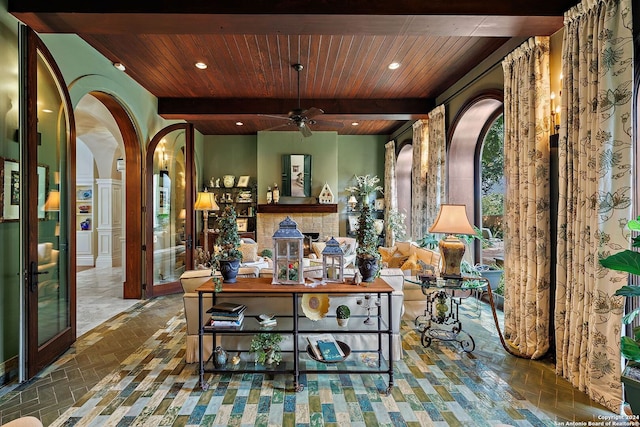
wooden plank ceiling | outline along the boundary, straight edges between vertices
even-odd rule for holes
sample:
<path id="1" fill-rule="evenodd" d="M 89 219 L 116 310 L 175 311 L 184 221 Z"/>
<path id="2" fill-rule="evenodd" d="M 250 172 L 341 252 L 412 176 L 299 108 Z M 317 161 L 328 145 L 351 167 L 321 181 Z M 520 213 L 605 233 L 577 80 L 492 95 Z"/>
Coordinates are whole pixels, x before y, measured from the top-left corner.
<path id="1" fill-rule="evenodd" d="M 160 1 L 150 4 L 120 0 L 101 2 L 10 0 L 8 11 L 40 33 L 76 33 L 110 60 L 124 64 L 129 75 L 159 99 L 158 113 L 168 119 L 181 119 L 192 122 L 202 134 L 225 135 L 251 134 L 288 123 L 288 113 L 298 107 L 298 76 L 292 65 L 298 62 L 305 67 L 300 73 L 300 104 L 303 110 L 313 107 L 325 110 L 309 128 L 316 131 L 333 130 L 344 135 L 389 135 L 408 121 L 425 117 L 439 95 L 512 37 L 523 38 L 533 35 L 549 35 L 561 28 L 563 12 L 575 4 L 577 0 L 506 1 L 502 0 L 471 1 L 377 0 L 328 0 L 311 2 L 300 0 L 209 2 L 186 0 L 180 2 Z M 400 63 L 399 69 L 391 70 L 387 66 L 394 61 Z M 206 70 L 196 69 L 195 62 L 207 63 Z M 298 130 L 292 124 L 278 130 Z"/>

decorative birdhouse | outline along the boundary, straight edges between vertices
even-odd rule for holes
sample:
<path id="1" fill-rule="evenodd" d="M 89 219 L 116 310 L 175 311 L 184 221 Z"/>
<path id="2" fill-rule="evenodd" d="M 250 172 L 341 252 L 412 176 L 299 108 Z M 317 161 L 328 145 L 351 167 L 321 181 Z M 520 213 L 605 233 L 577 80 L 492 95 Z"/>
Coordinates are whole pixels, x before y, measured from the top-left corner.
<path id="1" fill-rule="evenodd" d="M 322 252 L 323 262 L 323 281 L 328 282 L 337 282 L 339 283 L 344 282 L 344 273 L 343 269 L 344 261 L 344 253 L 340 246 L 339 242 L 332 238 L 326 242 L 326 246 Z"/>
<path id="2" fill-rule="evenodd" d="M 273 235 L 274 248 L 273 253 L 273 275 L 272 284 L 304 284 L 303 271 L 303 235 L 297 228 L 297 223 L 287 216 L 279 225 L 279 229 Z"/>

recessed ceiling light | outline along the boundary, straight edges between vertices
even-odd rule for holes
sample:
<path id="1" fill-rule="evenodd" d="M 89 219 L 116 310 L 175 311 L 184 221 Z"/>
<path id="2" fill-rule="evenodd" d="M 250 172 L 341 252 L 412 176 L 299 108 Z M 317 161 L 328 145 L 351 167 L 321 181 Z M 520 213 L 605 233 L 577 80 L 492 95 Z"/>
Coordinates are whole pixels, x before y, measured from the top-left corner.
<path id="1" fill-rule="evenodd" d="M 42 112 L 47 113 L 51 113 L 54 111 L 50 109 L 43 109 Z"/>
<path id="2" fill-rule="evenodd" d="M 207 64 L 203 62 L 199 62 L 195 63 L 195 66 L 200 69 L 203 70 L 207 68 Z"/>
<path id="3" fill-rule="evenodd" d="M 359 122 L 352 122 L 351 125 L 354 126 L 358 126 L 359 124 Z"/>
<path id="4" fill-rule="evenodd" d="M 114 64 L 113 62 L 113 66 L 117 69 L 121 71 L 125 71 L 126 69 L 125 65 L 119 62 L 115 62 Z"/>
<path id="5" fill-rule="evenodd" d="M 400 67 L 400 63 L 396 62 L 392 62 L 394 63 L 390 63 L 388 66 L 389 69 L 392 70 L 398 69 Z"/>
<path id="6" fill-rule="evenodd" d="M 244 124 L 243 122 L 239 121 L 235 123 L 237 126 L 243 126 Z"/>

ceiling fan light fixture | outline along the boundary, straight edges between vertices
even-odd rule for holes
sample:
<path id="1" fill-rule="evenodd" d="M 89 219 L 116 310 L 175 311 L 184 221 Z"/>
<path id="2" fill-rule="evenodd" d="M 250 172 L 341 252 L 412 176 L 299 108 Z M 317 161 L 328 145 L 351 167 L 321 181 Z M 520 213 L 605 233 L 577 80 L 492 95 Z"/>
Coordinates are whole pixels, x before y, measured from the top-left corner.
<path id="1" fill-rule="evenodd" d="M 196 68 L 203 70 L 207 68 L 208 67 L 206 63 L 202 62 L 196 62 L 195 64 Z"/>
<path id="2" fill-rule="evenodd" d="M 395 70 L 399 68 L 401 64 L 397 62 L 393 62 L 389 64 L 388 67 L 391 70 Z"/>

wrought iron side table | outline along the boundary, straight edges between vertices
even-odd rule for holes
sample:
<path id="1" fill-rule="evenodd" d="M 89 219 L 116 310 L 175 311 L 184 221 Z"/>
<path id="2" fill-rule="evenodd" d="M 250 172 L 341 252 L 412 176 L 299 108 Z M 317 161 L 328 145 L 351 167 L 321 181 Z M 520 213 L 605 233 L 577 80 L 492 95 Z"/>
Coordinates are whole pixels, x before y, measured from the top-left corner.
<path id="1" fill-rule="evenodd" d="M 421 333 L 421 342 L 423 346 L 429 347 L 434 339 L 445 341 L 457 341 L 465 352 L 472 352 L 475 348 L 475 343 L 471 335 L 463 330 L 459 311 L 460 305 L 476 291 L 485 289 L 488 285 L 488 281 L 481 277 L 442 278 L 434 276 L 418 276 L 404 279 L 412 283 L 419 284 L 423 293 L 426 297 L 427 306 L 423 315 L 418 315 L 414 321 L 417 328 Z"/>

